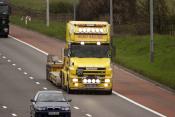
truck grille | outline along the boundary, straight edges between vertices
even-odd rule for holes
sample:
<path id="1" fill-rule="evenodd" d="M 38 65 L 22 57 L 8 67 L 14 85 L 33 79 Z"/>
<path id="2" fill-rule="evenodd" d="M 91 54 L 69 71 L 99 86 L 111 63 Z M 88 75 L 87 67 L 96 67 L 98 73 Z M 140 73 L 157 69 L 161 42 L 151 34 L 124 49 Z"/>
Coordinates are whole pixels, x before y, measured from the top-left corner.
<path id="1" fill-rule="evenodd" d="M 105 76 L 106 70 L 105 68 L 87 68 L 83 67 L 85 68 L 82 67 L 80 68 L 78 68 L 77 71 L 77 75 L 80 76 Z"/>

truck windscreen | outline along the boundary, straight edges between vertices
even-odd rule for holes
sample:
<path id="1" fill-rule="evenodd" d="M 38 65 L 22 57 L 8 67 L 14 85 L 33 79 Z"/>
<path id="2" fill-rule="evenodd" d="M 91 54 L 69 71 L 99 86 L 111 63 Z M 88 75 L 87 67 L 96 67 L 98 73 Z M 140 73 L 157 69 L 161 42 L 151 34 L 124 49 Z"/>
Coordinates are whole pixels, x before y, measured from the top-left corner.
<path id="1" fill-rule="evenodd" d="M 106 58 L 110 57 L 110 46 L 108 45 L 95 45 L 89 44 L 87 45 L 71 45 L 71 50 L 70 48 L 71 52 L 71 57 L 76 57 L 85 58 L 83 57 L 92 58 Z"/>
<path id="2" fill-rule="evenodd" d="M 0 5 L 0 14 L 8 14 L 8 6 L 4 5 Z"/>

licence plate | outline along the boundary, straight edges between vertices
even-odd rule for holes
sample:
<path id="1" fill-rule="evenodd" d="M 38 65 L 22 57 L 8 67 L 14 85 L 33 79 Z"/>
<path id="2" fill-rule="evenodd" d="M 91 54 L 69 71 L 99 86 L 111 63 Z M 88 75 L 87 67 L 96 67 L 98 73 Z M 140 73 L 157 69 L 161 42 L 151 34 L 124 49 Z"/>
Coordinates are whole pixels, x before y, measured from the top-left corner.
<path id="1" fill-rule="evenodd" d="M 48 115 L 59 115 L 61 113 L 57 112 L 49 112 Z"/>

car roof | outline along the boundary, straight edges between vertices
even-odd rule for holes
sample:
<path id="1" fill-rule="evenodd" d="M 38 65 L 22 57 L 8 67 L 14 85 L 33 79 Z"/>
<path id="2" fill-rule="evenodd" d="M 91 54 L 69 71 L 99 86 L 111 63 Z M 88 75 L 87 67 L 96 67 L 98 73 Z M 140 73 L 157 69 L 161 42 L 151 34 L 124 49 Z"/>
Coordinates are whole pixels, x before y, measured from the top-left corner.
<path id="1" fill-rule="evenodd" d="M 58 93 L 63 94 L 63 92 L 61 91 L 51 90 L 47 90 L 49 91 L 38 91 L 38 93 Z"/>

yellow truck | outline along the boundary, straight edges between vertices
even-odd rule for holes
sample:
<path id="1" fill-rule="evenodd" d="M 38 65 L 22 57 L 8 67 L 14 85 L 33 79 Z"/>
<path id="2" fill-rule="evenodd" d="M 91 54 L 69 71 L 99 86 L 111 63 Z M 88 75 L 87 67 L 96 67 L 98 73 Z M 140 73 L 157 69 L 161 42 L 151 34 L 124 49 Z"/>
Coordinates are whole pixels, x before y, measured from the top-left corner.
<path id="1" fill-rule="evenodd" d="M 112 91 L 112 75 L 111 56 L 111 52 L 112 48 L 110 36 L 110 25 L 106 22 L 83 21 L 71 21 L 67 23 L 66 38 L 66 45 L 62 52 L 62 59 L 59 60 L 56 56 L 52 55 L 48 55 L 48 58 L 46 68 L 46 75 L 47 79 L 56 85 L 62 87 L 62 88 L 67 90 L 68 93 L 72 92 L 76 90 L 81 90 L 85 91 L 90 90 L 101 91 L 111 95 Z"/>

